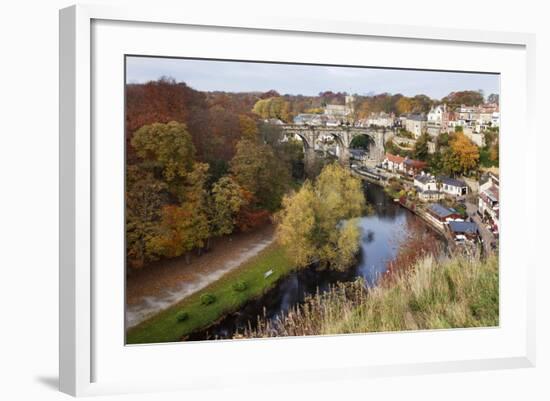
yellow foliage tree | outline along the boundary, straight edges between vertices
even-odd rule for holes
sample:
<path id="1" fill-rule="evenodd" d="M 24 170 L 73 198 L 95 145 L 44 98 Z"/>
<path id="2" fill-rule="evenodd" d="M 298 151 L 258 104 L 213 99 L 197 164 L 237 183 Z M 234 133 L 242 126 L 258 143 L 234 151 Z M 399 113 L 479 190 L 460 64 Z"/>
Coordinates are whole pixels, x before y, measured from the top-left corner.
<path id="1" fill-rule="evenodd" d="M 343 270 L 349 267 L 356 255 L 359 245 L 359 229 L 354 219 L 363 213 L 366 203 L 360 181 L 352 176 L 347 170 L 336 164 L 331 164 L 326 166 L 313 184 L 306 182 L 298 192 L 284 198 L 282 211 L 278 215 L 279 225 L 277 231 L 277 239 L 282 244 L 297 267 L 304 267 L 314 262 L 318 262 L 323 267 L 329 267 L 336 270 Z"/>
<path id="2" fill-rule="evenodd" d="M 259 130 L 256 121 L 252 118 L 246 115 L 239 115 L 239 121 L 241 136 L 242 138 L 253 141 L 257 141 L 259 137 Z"/>
<path id="3" fill-rule="evenodd" d="M 461 132 L 456 132 L 450 142 L 451 154 L 454 163 L 452 172 L 466 174 L 477 167 L 479 162 L 479 149 L 466 135 Z"/>
<path id="4" fill-rule="evenodd" d="M 398 114 L 402 114 L 409 113 L 411 112 L 413 107 L 412 103 L 410 99 L 405 97 L 402 97 L 397 101 L 396 106 L 396 110 Z"/>

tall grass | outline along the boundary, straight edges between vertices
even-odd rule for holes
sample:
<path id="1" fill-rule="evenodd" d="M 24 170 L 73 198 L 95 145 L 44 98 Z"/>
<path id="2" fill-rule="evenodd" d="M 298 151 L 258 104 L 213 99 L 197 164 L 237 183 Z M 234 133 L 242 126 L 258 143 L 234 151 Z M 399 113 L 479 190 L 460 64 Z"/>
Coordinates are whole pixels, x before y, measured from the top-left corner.
<path id="1" fill-rule="evenodd" d="M 374 288 L 367 288 L 361 279 L 350 283 L 339 283 L 327 292 L 309 297 L 303 304 L 294 308 L 286 315 L 273 320 L 259 317 L 256 328 L 249 328 L 243 332 L 236 333 L 235 337 L 266 337 L 315 335 L 450 328 L 483 327 L 496 326 L 499 322 L 499 299 L 498 256 L 492 255 L 483 260 L 475 255 L 454 255 L 450 257 L 436 258 L 430 254 L 416 261 L 413 267 Z"/>

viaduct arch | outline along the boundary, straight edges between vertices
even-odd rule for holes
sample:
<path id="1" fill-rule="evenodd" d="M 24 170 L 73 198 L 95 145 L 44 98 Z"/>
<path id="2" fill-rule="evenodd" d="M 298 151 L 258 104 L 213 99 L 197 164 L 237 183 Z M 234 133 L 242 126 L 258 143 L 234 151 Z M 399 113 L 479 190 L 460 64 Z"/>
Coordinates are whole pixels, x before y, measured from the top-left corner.
<path id="1" fill-rule="evenodd" d="M 350 166 L 350 146 L 353 139 L 358 136 L 365 135 L 371 138 L 374 144 L 369 153 L 373 156 L 376 162 L 382 162 L 385 153 L 384 148 L 387 133 L 389 133 L 386 128 L 370 127 L 357 127 L 341 125 L 339 126 L 325 126 L 290 124 L 283 124 L 281 127 L 286 136 L 295 135 L 299 136 L 302 140 L 304 148 L 304 160 L 306 171 L 309 171 L 315 160 L 315 143 L 320 137 L 329 136 L 333 137 L 339 146 L 340 150 L 339 157 L 339 162 L 346 167 Z"/>

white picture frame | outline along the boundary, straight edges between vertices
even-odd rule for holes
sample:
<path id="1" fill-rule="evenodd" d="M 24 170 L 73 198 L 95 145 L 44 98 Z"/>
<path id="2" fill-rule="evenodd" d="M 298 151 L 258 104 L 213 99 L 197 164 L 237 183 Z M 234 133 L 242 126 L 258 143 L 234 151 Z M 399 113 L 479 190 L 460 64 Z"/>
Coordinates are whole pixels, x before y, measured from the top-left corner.
<path id="1" fill-rule="evenodd" d="M 120 32 L 131 28 L 136 35 L 147 26 L 155 26 L 154 33 L 148 36 L 154 45 L 155 35 L 168 35 L 166 29 L 192 27 L 199 37 L 209 30 L 230 30 L 245 38 L 260 32 L 268 36 L 282 34 L 349 41 L 366 39 L 431 43 L 443 49 L 446 45 L 479 48 L 509 49 L 511 82 L 504 84 L 518 86 L 518 98 L 503 107 L 503 126 L 520 129 L 526 140 L 533 140 L 535 35 L 516 33 L 441 29 L 422 27 L 369 24 L 365 22 L 310 20 L 251 15 L 229 20 L 222 15 L 187 15 L 184 10 L 169 10 L 157 8 L 114 8 L 106 6 L 79 5 L 60 10 L 60 390 L 72 395 L 87 395 L 242 385 L 251 380 L 268 383 L 275 377 L 278 381 L 339 379 L 344 377 L 360 379 L 366 377 L 535 366 L 534 254 L 528 241 L 511 232 L 523 229 L 533 231 L 536 209 L 527 207 L 526 195 L 516 194 L 506 182 L 535 185 L 535 174 L 529 174 L 527 161 L 534 161 L 535 151 L 525 148 L 519 150 L 518 165 L 503 164 L 503 196 L 515 213 L 503 213 L 504 228 L 510 230 L 501 243 L 516 241 L 525 254 L 521 268 L 525 275 L 518 278 L 517 294 L 502 293 L 501 307 L 508 308 L 512 302 L 519 306 L 496 329 L 384 334 L 227 342 L 196 344 L 185 349 L 174 344 L 139 347 L 125 347 L 122 337 L 115 341 L 121 348 L 120 360 L 110 352 L 104 341 L 115 315 L 106 318 L 101 305 L 95 305 L 94 294 L 104 277 L 93 270 L 106 255 L 96 254 L 97 235 L 104 227 L 102 202 L 95 193 L 104 192 L 101 169 L 106 160 L 120 160 L 116 146 L 107 154 L 104 142 L 95 140 L 93 127 L 99 125 L 96 120 L 101 113 L 92 96 L 104 96 L 101 88 L 94 92 L 93 80 L 97 73 L 99 80 L 121 76 L 122 70 L 109 77 L 100 75 L 107 56 L 95 57 L 106 41 L 99 30 L 94 43 L 94 25 L 104 20 L 110 37 L 116 58 L 121 50 L 113 47 L 125 40 Z M 208 361 L 218 355 L 226 361 L 239 356 L 246 362 L 260 352 L 284 353 L 286 348 L 297 354 L 311 352 L 316 347 L 324 347 L 329 358 L 334 356 L 329 368 L 314 360 L 309 364 L 297 360 L 293 369 L 286 370 L 276 360 L 273 367 L 255 365 L 253 371 L 236 362 L 208 370 L 208 363 L 197 363 L 194 369 L 185 371 L 185 377 L 151 375 L 149 380 L 137 379 L 120 372 L 123 363 L 129 368 L 141 359 L 146 365 L 157 366 L 159 359 L 186 355 L 195 362 L 200 354 Z M 481 346 L 469 353 L 464 349 L 465 358 L 441 356 L 444 360 L 420 360 L 413 355 L 398 362 L 382 358 L 368 362 L 346 357 L 336 358 L 339 347 L 364 347 L 366 342 L 402 342 L 403 348 L 408 343 L 450 345 L 457 336 L 466 344 L 478 341 L 487 343 L 486 353 Z M 503 161 L 508 148 L 517 148 L 517 139 L 509 136 L 503 128 Z M 115 279 L 113 286 L 101 290 L 106 297 L 114 296 L 110 289 L 122 291 L 113 302 L 119 303 L 124 288 L 117 288 Z M 517 261 L 511 253 L 501 256 L 501 264 Z M 112 372 L 104 375 L 100 370 L 108 364 L 113 366 Z M 503 275 L 501 287 L 511 284 L 510 277 Z M 240 381 L 230 375 L 233 368 L 240 373 Z M 506 115 L 513 103 L 517 116 Z M 498 337 L 508 329 L 511 333 Z M 121 121 L 115 119 L 113 128 Z M 125 82 L 117 82 L 117 89 Z M 210 44 L 205 35 L 204 44 Z M 121 266 L 120 279 L 125 268 Z"/>

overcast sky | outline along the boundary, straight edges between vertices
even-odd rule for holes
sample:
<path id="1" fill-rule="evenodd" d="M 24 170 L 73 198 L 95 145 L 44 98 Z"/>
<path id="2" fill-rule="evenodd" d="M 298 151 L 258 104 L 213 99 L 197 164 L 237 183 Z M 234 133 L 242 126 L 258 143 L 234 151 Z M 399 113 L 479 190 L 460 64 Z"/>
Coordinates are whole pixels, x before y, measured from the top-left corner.
<path id="1" fill-rule="evenodd" d="M 201 60 L 143 57 L 127 57 L 127 83 L 140 83 L 156 80 L 163 76 L 174 78 L 178 82 L 184 82 L 192 88 L 202 91 L 225 91 L 230 92 L 267 91 L 273 89 L 282 94 L 316 95 L 320 92 L 327 91 L 367 94 L 388 92 L 393 94 L 400 93 L 407 96 L 422 94 L 439 99 L 454 91 L 482 89 L 486 96 L 492 93 L 499 93 L 499 76 L 495 74 L 463 73 L 401 70 L 357 67 L 336 67 L 303 65 Z"/>

